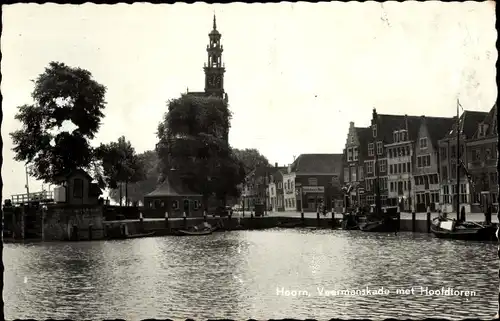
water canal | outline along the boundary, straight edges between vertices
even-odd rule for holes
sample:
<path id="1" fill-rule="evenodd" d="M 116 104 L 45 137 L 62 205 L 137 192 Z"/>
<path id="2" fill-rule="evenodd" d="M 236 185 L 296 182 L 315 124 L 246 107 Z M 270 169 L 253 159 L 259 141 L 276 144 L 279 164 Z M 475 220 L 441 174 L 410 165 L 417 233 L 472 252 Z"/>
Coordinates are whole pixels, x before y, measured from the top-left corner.
<path id="1" fill-rule="evenodd" d="M 441 317 L 456 319 L 475 317 L 490 318 L 497 308 L 498 265 L 495 243 L 487 243 L 440 240 L 426 234 L 401 233 L 396 236 L 392 234 L 364 233 L 358 231 L 302 230 L 274 230 L 218 233 L 203 237 L 161 237 L 119 241 L 66 243 L 6 244 L 4 248 L 5 283 L 4 288 L 5 316 L 9 321 L 16 318 L 95 319 L 115 319 L 139 320 L 147 318 L 199 319 L 216 318 L 245 319 L 251 318 L 264 319 L 288 317 L 326 319 L 334 317 L 349 318 L 408 318 Z M 420 287 L 436 290 L 443 287 L 472 292 L 467 296 L 424 295 Z M 386 294 L 350 295 L 345 292 L 330 292 L 331 296 L 323 296 L 327 290 L 379 290 L 382 286 Z M 414 294 L 394 293 L 414 287 Z M 288 291 L 299 291 L 295 297 L 282 295 Z"/>

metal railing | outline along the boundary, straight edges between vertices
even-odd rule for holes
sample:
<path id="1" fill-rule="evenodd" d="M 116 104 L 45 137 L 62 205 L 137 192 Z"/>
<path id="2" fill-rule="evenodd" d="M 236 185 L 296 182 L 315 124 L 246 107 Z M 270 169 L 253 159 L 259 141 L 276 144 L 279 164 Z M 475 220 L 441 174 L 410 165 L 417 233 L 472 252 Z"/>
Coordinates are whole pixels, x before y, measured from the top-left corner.
<path id="1" fill-rule="evenodd" d="M 32 202 L 43 202 L 52 201 L 53 199 L 53 192 L 51 191 L 42 191 L 40 192 L 27 193 L 21 194 L 11 195 L 11 198 L 12 204 L 22 204 Z"/>

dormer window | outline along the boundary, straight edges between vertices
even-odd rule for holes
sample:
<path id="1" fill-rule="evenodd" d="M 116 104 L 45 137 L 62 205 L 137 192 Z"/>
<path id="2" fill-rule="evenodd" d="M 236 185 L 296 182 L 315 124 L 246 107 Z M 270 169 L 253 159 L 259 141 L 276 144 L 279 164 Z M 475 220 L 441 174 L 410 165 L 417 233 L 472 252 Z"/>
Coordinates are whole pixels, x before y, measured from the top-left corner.
<path id="1" fill-rule="evenodd" d="M 383 146 L 382 142 L 378 141 L 380 142 L 377 142 L 377 155 L 382 155 L 383 151 Z"/>
<path id="2" fill-rule="evenodd" d="M 358 161 L 358 149 L 359 148 L 355 147 L 353 149 L 353 161 Z"/>
<path id="3" fill-rule="evenodd" d="M 427 139 L 425 136 L 424 138 L 420 138 L 419 143 L 420 150 L 421 149 L 426 149 L 427 147 Z"/>
<path id="4" fill-rule="evenodd" d="M 479 127 L 478 130 L 478 135 L 479 137 L 483 137 L 484 135 L 484 126 L 483 124 L 479 124 L 478 127 Z"/>
<path id="5" fill-rule="evenodd" d="M 407 139 L 407 134 L 406 130 L 402 130 L 401 132 L 400 130 L 400 141 L 406 141 Z"/>
<path id="6" fill-rule="evenodd" d="M 400 142 L 399 141 L 399 133 L 398 131 L 394 131 L 393 135 L 394 143 Z"/>
<path id="7" fill-rule="evenodd" d="M 372 125 L 372 127 L 373 137 L 376 138 L 377 136 L 377 125 L 376 124 Z"/>
<path id="8" fill-rule="evenodd" d="M 373 143 L 369 143 L 368 146 L 368 154 L 369 156 L 373 156 L 374 154 L 374 145 Z"/>

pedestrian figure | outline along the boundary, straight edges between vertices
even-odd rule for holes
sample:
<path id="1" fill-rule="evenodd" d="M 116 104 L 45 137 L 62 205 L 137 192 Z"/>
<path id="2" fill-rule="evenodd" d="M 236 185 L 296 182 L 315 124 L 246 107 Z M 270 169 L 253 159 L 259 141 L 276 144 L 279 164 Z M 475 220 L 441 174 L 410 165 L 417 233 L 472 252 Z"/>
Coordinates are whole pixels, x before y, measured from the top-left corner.
<path id="1" fill-rule="evenodd" d="M 461 222 L 465 222 L 466 218 L 465 208 L 463 205 L 461 209 L 460 220 Z"/>

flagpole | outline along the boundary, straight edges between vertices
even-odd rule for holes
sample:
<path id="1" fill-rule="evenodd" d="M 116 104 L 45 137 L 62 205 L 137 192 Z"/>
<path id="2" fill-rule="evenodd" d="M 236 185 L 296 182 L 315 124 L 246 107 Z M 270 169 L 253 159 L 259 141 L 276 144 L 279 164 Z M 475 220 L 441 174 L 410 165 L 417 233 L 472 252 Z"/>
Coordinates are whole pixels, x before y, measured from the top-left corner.
<path id="1" fill-rule="evenodd" d="M 457 152 L 456 173 L 456 192 L 457 196 L 456 205 L 456 218 L 458 222 L 460 219 L 460 149 L 461 151 L 460 144 L 460 130 L 459 109 L 459 100 L 457 97 L 457 125 L 456 130 L 457 148 Z"/>

